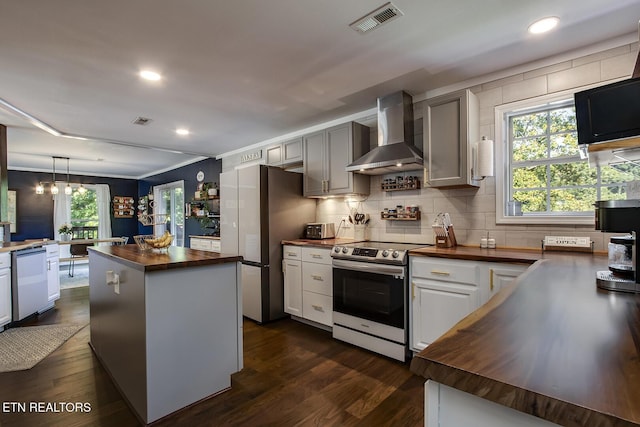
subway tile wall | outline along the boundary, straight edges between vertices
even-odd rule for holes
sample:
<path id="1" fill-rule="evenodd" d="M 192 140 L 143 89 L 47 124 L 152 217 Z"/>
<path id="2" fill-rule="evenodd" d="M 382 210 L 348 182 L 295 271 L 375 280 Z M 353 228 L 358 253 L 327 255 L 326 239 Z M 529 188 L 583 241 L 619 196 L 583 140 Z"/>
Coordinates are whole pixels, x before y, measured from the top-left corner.
<path id="1" fill-rule="evenodd" d="M 545 235 L 588 236 L 595 242 L 595 249 L 599 251 L 605 250 L 610 234 L 597 231 L 593 226 L 511 225 L 496 225 L 495 220 L 495 178 L 486 178 L 478 189 L 443 189 L 423 188 L 419 190 L 388 192 L 381 191 L 381 182 L 386 176 L 376 176 L 371 178 L 371 194 L 364 200 L 350 200 L 342 198 L 319 200 L 317 210 L 317 222 L 335 222 L 339 237 L 354 237 L 354 227 L 345 228 L 342 221 L 353 210 L 370 215 L 370 222 L 366 230 L 366 237 L 372 240 L 418 243 L 434 243 L 434 237 L 431 226 L 437 212 L 450 212 L 458 244 L 475 245 L 488 234 L 495 239 L 498 247 L 539 248 Z M 495 126 L 494 108 L 499 105 L 613 79 L 630 77 L 638 52 L 638 44 L 634 43 L 542 68 L 528 71 L 470 88 L 480 99 L 480 134 L 493 139 Z M 380 218 L 380 212 L 385 208 L 393 208 L 397 205 L 418 205 L 422 214 L 421 220 L 415 222 L 385 221 Z M 416 129 L 422 130 L 422 106 L 417 103 L 415 109 Z M 407 172 L 401 175 L 422 175 L 421 171 Z M 416 133 L 416 141 L 421 141 L 422 135 Z M 376 135 L 372 135 L 371 141 L 377 141 Z"/>

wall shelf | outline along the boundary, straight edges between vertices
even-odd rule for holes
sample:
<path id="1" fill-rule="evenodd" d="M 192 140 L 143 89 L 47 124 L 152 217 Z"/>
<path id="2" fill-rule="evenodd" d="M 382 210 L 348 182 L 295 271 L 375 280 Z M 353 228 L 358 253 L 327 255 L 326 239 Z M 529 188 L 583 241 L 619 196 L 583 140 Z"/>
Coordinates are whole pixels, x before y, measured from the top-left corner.
<path id="1" fill-rule="evenodd" d="M 417 190 L 421 188 L 419 178 L 416 176 L 400 176 L 396 178 L 390 178 L 384 179 L 381 183 L 381 190 L 385 192 L 404 191 Z"/>
<path id="2" fill-rule="evenodd" d="M 385 214 L 381 212 L 381 219 L 383 220 L 396 221 L 418 221 L 422 218 L 419 211 L 415 213 L 415 216 L 407 217 L 399 217 L 401 218 L 396 217 L 384 216 Z"/>

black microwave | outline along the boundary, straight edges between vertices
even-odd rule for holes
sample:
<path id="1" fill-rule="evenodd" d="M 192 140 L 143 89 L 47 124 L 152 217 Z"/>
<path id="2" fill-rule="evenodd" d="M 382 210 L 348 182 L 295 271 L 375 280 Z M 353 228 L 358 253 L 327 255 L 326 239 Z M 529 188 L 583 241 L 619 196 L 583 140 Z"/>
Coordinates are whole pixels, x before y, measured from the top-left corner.
<path id="1" fill-rule="evenodd" d="M 640 136 L 640 78 L 633 78 L 575 93 L 574 97 L 575 103 L 578 140 L 578 144 L 587 144 Z"/>

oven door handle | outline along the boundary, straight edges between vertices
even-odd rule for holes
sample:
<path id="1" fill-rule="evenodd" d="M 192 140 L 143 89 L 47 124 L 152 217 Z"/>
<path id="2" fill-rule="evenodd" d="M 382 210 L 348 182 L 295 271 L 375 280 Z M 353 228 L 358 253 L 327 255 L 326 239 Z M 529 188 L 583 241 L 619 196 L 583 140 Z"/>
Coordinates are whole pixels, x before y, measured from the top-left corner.
<path id="1" fill-rule="evenodd" d="M 376 264 L 364 262 L 357 262 L 334 259 L 332 263 L 333 268 L 372 273 L 392 276 L 400 278 L 404 278 L 405 272 L 405 268 L 402 266 L 393 266 L 381 264 Z"/>

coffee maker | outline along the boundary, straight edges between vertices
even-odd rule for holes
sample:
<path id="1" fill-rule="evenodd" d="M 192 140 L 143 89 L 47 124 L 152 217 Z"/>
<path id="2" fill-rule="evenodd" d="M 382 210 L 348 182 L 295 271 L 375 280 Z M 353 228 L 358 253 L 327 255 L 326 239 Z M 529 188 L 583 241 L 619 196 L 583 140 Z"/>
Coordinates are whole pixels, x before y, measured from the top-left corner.
<path id="1" fill-rule="evenodd" d="M 598 271 L 596 275 L 596 283 L 599 288 L 610 290 L 627 292 L 640 293 L 640 276 L 638 266 L 638 257 L 637 250 L 638 246 L 637 235 L 640 230 L 640 200 L 634 199 L 632 200 L 617 200 L 597 201 L 595 204 L 595 228 L 604 232 L 623 233 L 630 233 L 631 237 L 624 238 L 631 246 L 631 271 L 625 271 L 623 275 L 615 268 L 605 271 Z"/>

